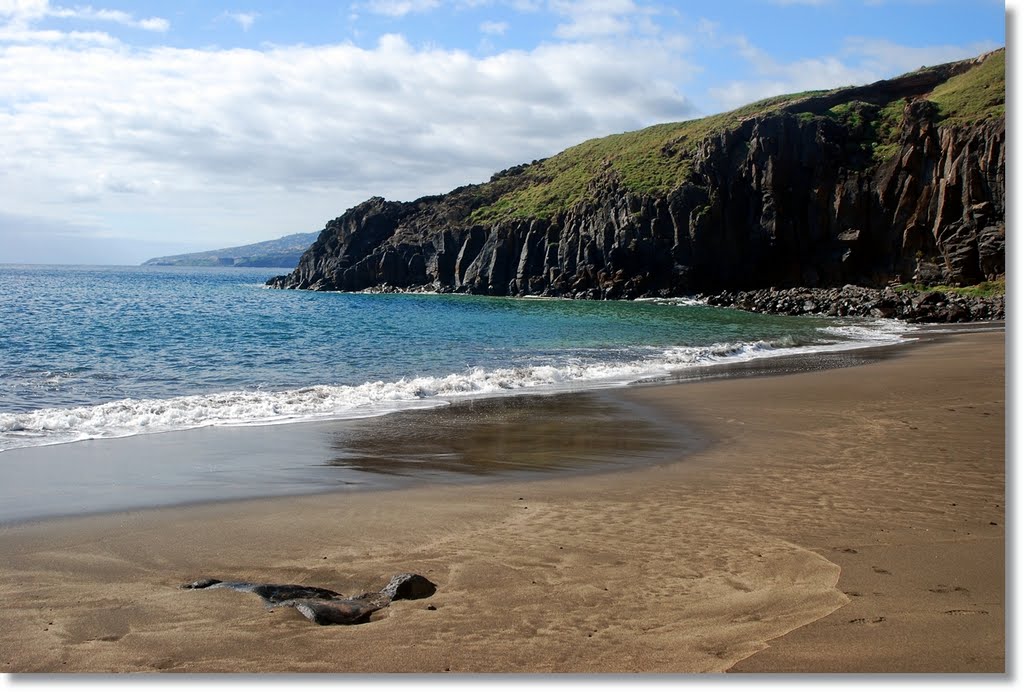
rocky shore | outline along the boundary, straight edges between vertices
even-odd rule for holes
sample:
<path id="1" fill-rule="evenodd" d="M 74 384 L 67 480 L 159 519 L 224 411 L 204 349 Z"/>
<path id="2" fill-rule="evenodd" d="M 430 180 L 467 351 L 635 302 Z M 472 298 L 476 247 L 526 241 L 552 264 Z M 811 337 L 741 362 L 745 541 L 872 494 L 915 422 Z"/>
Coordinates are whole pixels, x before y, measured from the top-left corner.
<path id="1" fill-rule="evenodd" d="M 703 297 L 709 305 L 736 308 L 759 313 L 797 315 L 818 314 L 832 316 L 858 316 L 884 318 L 895 318 L 912 322 L 948 323 L 1005 320 L 1005 295 L 973 296 L 950 291 L 899 289 L 891 286 L 880 289 L 849 285 L 840 288 L 769 288 L 747 291 L 724 291 Z"/>
<path id="2" fill-rule="evenodd" d="M 840 288 L 768 288 L 753 290 L 726 291 L 691 296 L 712 306 L 732 308 L 767 314 L 844 316 L 886 318 L 893 318 L 915 323 L 957 323 L 1005 320 L 1005 295 L 972 295 L 941 289 L 913 289 L 891 286 L 876 288 L 848 284 Z M 365 289 L 361 293 L 382 294 L 407 293 L 457 293 L 450 288 L 431 285 L 401 287 L 386 284 Z M 565 299 L 600 299 L 600 295 L 570 295 Z"/>

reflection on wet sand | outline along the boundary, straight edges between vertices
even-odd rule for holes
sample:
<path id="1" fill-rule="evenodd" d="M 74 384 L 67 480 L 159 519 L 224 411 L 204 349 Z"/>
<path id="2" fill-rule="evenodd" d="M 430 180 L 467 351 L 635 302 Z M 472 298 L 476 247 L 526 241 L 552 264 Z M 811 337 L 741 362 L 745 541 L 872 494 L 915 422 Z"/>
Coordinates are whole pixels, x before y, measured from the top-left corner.
<path id="1" fill-rule="evenodd" d="M 698 445 L 697 436 L 661 424 L 647 411 L 596 393 L 545 396 L 519 396 L 461 402 L 448 406 L 353 422 L 333 432 L 330 446 L 337 454 L 326 464 L 362 472 L 423 478 L 438 474 L 455 474 L 477 477 L 508 473 L 584 470 L 654 462 L 664 457 L 671 451 Z"/>

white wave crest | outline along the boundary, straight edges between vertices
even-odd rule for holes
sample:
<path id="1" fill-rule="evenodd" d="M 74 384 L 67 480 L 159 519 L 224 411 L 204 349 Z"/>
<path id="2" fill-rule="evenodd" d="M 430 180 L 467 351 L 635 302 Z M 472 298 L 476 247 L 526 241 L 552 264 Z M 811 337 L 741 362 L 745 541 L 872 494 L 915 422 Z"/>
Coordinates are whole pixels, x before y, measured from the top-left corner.
<path id="1" fill-rule="evenodd" d="M 405 409 L 446 405 L 451 399 L 588 388 L 622 386 L 643 379 L 664 376 L 681 369 L 706 364 L 746 361 L 769 356 L 857 348 L 898 341 L 902 332 L 883 325 L 824 327 L 834 337 L 839 336 L 843 342 L 802 347 L 789 337 L 777 340 L 649 350 L 648 355 L 629 362 L 577 362 L 486 370 L 478 367 L 445 376 L 405 378 L 391 382 L 377 381 L 354 385 L 319 385 L 283 391 L 252 390 L 182 396 L 164 399 L 125 399 L 97 405 L 68 408 L 52 408 L 20 413 L 0 413 L 0 449 L 55 444 L 85 439 L 118 437 L 218 425 L 256 425 L 286 422 L 368 417 Z"/>
<path id="2" fill-rule="evenodd" d="M 897 342 L 919 329 L 916 325 L 889 319 L 877 319 L 868 321 L 835 326 L 823 327 L 818 330 L 832 337 L 840 337 L 845 343 L 849 342 L 861 346 Z"/>
<path id="3" fill-rule="evenodd" d="M 708 301 L 704 298 L 685 296 L 669 298 L 639 298 L 633 299 L 633 302 L 642 303 L 648 303 L 660 305 L 684 307 L 699 306 L 706 306 Z"/>

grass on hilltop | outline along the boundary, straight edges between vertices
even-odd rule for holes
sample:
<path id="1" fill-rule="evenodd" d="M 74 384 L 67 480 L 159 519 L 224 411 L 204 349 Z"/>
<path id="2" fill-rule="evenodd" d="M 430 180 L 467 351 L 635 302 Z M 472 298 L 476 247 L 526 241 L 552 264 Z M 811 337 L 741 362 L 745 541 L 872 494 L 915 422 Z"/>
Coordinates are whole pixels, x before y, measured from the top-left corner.
<path id="1" fill-rule="evenodd" d="M 589 185 L 605 173 L 615 173 L 626 188 L 638 193 L 665 193 L 685 182 L 691 171 L 691 155 L 699 142 L 759 113 L 772 111 L 781 105 L 817 92 L 805 92 L 765 99 L 729 112 L 689 121 L 655 125 L 644 129 L 589 140 L 525 168 L 517 174 L 526 178 L 514 191 L 502 195 L 496 202 L 473 211 L 472 221 L 482 223 L 511 218 L 549 218 L 560 211 L 566 210 L 586 198 Z"/>
<path id="2" fill-rule="evenodd" d="M 981 65 L 962 74 L 956 76 L 939 86 L 930 94 L 929 99 L 938 105 L 940 121 L 950 124 L 962 124 L 995 117 L 1005 117 L 1005 50 L 994 51 Z"/>
<path id="3" fill-rule="evenodd" d="M 485 224 L 507 219 L 550 218 L 589 198 L 593 183 L 605 176 L 615 176 L 625 188 L 637 193 L 664 194 L 686 182 L 692 171 L 692 155 L 700 142 L 758 114 L 768 113 L 830 91 L 811 91 L 768 98 L 728 112 L 694 120 L 657 125 L 643 129 L 585 141 L 549 158 L 516 169 L 502 180 L 485 184 L 493 192 L 481 196 L 493 201 L 479 205 L 471 214 L 471 222 Z M 1005 51 L 1000 50 L 976 67 L 945 82 L 927 97 L 936 104 L 936 122 L 955 124 L 1002 116 L 1005 112 Z M 826 113 L 796 113 L 795 117 L 808 121 L 821 117 L 832 117 L 851 130 L 865 154 L 865 165 L 881 163 L 898 153 L 903 117 L 904 99 L 897 99 L 882 106 L 852 102 L 834 106 Z"/>

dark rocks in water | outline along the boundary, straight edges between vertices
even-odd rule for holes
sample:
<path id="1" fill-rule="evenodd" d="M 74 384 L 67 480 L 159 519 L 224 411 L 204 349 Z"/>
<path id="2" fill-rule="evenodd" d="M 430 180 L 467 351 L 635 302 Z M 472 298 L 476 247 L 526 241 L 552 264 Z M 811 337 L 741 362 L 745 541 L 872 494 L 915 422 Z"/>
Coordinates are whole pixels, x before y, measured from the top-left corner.
<path id="1" fill-rule="evenodd" d="M 773 286 L 830 289 L 852 284 L 882 290 L 889 282 L 963 286 L 997 278 L 1005 274 L 1005 116 L 942 120 L 935 103 L 926 99 L 935 87 L 980 65 L 988 57 L 927 69 L 884 82 L 793 99 L 782 106 L 737 112 L 698 136 L 651 151 L 648 163 L 653 171 L 688 170 L 665 189 L 636 187 L 610 164 L 590 172 L 586 191 L 575 203 L 555 204 L 550 211 L 491 216 L 477 212 L 514 202 L 516 194 L 540 190 L 546 176 L 539 163 L 508 169 L 487 182 L 406 203 L 371 198 L 329 222 L 292 272 L 267 282 L 277 288 L 353 291 L 436 291 L 508 296 L 536 295 L 596 299 L 623 299 L 748 291 Z M 944 310 L 933 310 L 936 319 L 957 319 L 975 310 L 948 299 Z M 879 313 L 900 315 L 898 302 L 876 306 Z M 820 310 L 826 303 L 810 297 L 805 312 Z"/>
<path id="2" fill-rule="evenodd" d="M 227 582 L 210 578 L 201 579 L 182 585 L 182 589 L 206 589 L 223 588 L 259 595 L 267 606 L 282 606 L 293 607 L 308 619 L 319 625 L 346 624 L 358 624 L 367 622 L 372 614 L 396 600 L 415 600 L 429 597 L 436 592 L 436 585 L 423 576 L 410 573 L 394 575 L 385 587 L 378 591 L 348 598 L 335 591 L 319 587 L 289 584 L 275 584 L 244 582 Z"/>
<path id="3" fill-rule="evenodd" d="M 848 285 L 841 288 L 797 288 L 787 289 L 771 288 L 748 291 L 724 291 L 704 297 L 708 305 L 736 308 L 754 312 L 792 315 L 815 314 L 831 316 L 850 316 L 900 319 L 911 322 L 948 323 L 974 321 L 1005 320 L 1005 297 L 1001 295 L 984 297 L 931 290 L 899 290 L 893 286 L 879 289 Z"/>

